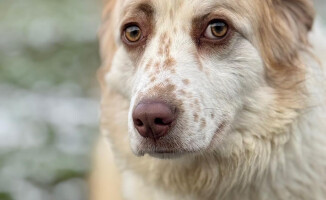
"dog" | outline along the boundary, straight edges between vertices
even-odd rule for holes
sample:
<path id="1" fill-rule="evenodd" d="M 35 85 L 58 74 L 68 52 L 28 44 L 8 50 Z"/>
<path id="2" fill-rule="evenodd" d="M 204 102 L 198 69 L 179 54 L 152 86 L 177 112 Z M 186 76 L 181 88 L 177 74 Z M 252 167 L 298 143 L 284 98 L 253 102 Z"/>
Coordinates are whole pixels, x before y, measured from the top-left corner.
<path id="1" fill-rule="evenodd" d="M 232 200 L 321 200 L 326 198 L 326 95 L 325 62 L 326 48 L 324 36 L 315 24 L 315 12 L 312 0 L 137 0 L 111 0 L 106 3 L 100 35 L 102 66 L 98 73 L 102 90 L 101 113 L 101 136 L 95 152 L 93 170 L 91 176 L 91 199 L 96 200 Z"/>

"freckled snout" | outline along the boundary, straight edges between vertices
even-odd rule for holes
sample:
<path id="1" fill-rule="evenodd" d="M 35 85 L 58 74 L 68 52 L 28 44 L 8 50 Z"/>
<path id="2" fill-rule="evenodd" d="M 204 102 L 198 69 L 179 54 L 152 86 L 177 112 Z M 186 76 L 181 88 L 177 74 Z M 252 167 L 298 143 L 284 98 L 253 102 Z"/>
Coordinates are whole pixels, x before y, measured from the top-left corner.
<path id="1" fill-rule="evenodd" d="M 142 137 L 149 138 L 156 140 L 168 134 L 171 128 L 174 126 L 176 118 L 176 109 L 166 103 L 158 101 L 141 101 L 136 107 L 132 114 L 134 126 Z"/>

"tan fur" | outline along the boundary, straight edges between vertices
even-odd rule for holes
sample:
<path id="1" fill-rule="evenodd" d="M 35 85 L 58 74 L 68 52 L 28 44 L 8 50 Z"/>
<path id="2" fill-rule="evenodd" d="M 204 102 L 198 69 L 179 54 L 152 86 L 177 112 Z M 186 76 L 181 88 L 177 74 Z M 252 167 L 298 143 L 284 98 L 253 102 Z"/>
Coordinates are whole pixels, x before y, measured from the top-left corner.
<path id="1" fill-rule="evenodd" d="M 113 18 L 112 12 L 117 0 L 109 0 L 108 2 L 104 1 L 105 5 L 102 16 L 103 22 L 102 28 L 100 29 L 99 33 L 99 37 L 101 37 L 100 50 L 101 48 L 100 52 L 104 52 L 101 54 L 102 64 L 103 65 L 98 71 L 98 79 L 102 88 L 105 87 L 104 78 L 104 74 L 110 70 L 111 63 L 114 55 L 115 50 L 116 52 L 116 47 L 115 43 L 111 41 L 114 36 L 113 35 L 113 31 L 111 30 L 114 26 L 115 25 L 111 22 L 115 20 L 117 20 Z"/>
<path id="2" fill-rule="evenodd" d="M 160 160 L 146 155 L 140 158 L 133 155 L 129 148 L 128 129 L 128 112 L 130 103 L 126 95 L 107 85 L 104 77 L 110 70 L 116 47 L 113 41 L 115 20 L 120 16 L 113 15 L 113 8 L 117 2 L 112 0 L 104 10 L 104 22 L 100 34 L 103 65 L 99 73 L 99 78 L 102 87 L 101 122 L 101 131 L 104 136 L 109 138 L 114 157 L 105 153 L 101 144 L 100 150 L 95 159 L 96 166 L 92 178 L 92 200 L 111 199 L 117 200 L 121 197 L 114 196 L 108 191 L 122 191 L 117 186 L 120 180 L 112 175 L 118 172 L 111 164 L 116 162 L 121 174 L 130 171 L 143 182 L 134 188 L 139 187 L 138 199 L 168 199 L 163 191 L 167 191 L 176 199 L 180 199 L 180 195 L 185 199 L 203 199 L 245 199 L 249 200 L 262 199 L 311 199 L 316 194 L 304 192 L 297 193 L 304 190 L 318 192 L 317 196 L 326 192 L 326 180 L 321 177 L 326 176 L 324 159 L 315 153 L 311 153 L 309 160 L 306 154 L 311 151 L 302 150 L 297 140 L 309 140 L 309 136 L 299 136 L 300 132 L 305 130 L 297 130 L 301 122 L 308 121 L 304 114 L 311 105 L 310 89 L 306 87 L 306 82 L 308 67 L 303 55 L 311 55 L 307 36 L 312 27 L 314 16 L 312 1 L 306 0 L 252 0 L 250 1 L 237 1 L 239 15 L 245 16 L 253 20 L 253 29 L 259 31 L 252 34 L 252 41 L 260 49 L 265 65 L 267 85 L 246 99 L 242 113 L 238 115 L 232 128 L 233 132 L 222 139 L 224 143 L 219 146 L 217 150 L 195 154 L 195 156 L 187 155 L 175 160 Z M 165 56 L 165 63 L 159 63 L 155 60 L 150 60 L 145 67 L 147 71 L 158 68 L 161 64 L 164 70 L 170 70 L 175 67 L 176 61 L 171 57 L 170 49 L 171 41 L 167 40 L 168 36 L 164 33 L 161 37 L 162 45 L 157 52 L 159 56 Z M 141 94 L 150 96 L 161 95 L 176 99 L 172 93 L 176 91 L 176 87 L 172 84 L 163 87 L 157 84 L 147 93 Z M 194 111 L 192 115 L 195 122 L 203 128 L 210 125 Z M 317 151 L 324 141 L 317 139 L 311 148 L 312 152 Z M 200 108 L 198 99 L 195 99 L 191 109 Z M 182 7 L 183 1 L 178 0 L 174 4 L 175 8 Z M 169 18 L 173 18 L 177 14 L 172 10 L 168 10 Z M 232 141 L 241 141 L 230 149 L 228 143 Z M 188 86 L 192 80 L 183 79 L 183 84 Z M 221 139 L 217 137 L 212 140 L 212 146 Z M 197 55 L 201 70 L 205 68 Z M 151 77 L 151 83 L 157 81 L 157 77 Z M 227 128 L 223 122 L 219 128 Z M 182 105 L 182 101 L 177 101 L 177 105 Z M 213 119 L 216 115 L 212 114 L 208 115 Z M 157 193 L 153 189 L 161 188 Z M 296 171 L 303 174 L 292 174 Z M 107 157 L 110 161 L 103 162 Z M 303 155 L 296 155 L 299 151 Z M 185 90 L 180 92 L 185 95 Z M 139 186 L 144 183 L 144 188 Z M 313 189 L 313 183 L 317 189 Z M 288 172 L 292 169 L 293 173 Z"/>
<path id="3" fill-rule="evenodd" d="M 95 160 L 92 173 L 90 177 L 90 184 L 92 188 L 90 196 L 90 199 L 103 200 L 107 200 L 109 196 L 111 200 L 122 200 L 121 177 L 119 174 L 120 173 L 116 166 L 113 154 L 103 138 L 100 137 L 95 150 L 93 159 Z"/>

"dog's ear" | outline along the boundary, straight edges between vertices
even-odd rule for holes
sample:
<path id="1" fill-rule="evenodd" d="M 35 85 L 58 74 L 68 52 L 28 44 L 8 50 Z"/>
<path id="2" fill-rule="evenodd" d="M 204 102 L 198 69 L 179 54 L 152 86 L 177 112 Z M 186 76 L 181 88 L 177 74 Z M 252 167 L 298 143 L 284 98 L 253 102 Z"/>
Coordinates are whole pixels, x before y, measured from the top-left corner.
<path id="1" fill-rule="evenodd" d="M 308 33 L 312 28 L 315 13 L 313 4 L 313 0 L 269 0 L 262 4 L 263 7 L 260 11 L 261 19 L 263 20 L 260 24 L 259 29 L 261 49 L 263 47 L 263 54 L 269 65 L 280 67 L 289 66 L 293 65 L 293 62 L 297 56 L 298 52 L 308 45 Z"/>
<path id="2" fill-rule="evenodd" d="M 117 2 L 117 0 L 102 0 L 103 9 L 102 10 L 102 17 L 104 20 L 112 14 L 114 7 Z"/>
<path id="3" fill-rule="evenodd" d="M 104 77 L 106 73 L 110 70 L 113 57 L 116 50 L 116 46 L 114 40 L 114 8 L 117 2 L 117 0 L 102 0 L 103 4 L 102 19 L 102 24 L 98 34 L 100 45 L 100 54 L 102 62 L 102 66 L 98 69 L 97 76 L 101 86 L 103 87 L 105 84 Z"/>

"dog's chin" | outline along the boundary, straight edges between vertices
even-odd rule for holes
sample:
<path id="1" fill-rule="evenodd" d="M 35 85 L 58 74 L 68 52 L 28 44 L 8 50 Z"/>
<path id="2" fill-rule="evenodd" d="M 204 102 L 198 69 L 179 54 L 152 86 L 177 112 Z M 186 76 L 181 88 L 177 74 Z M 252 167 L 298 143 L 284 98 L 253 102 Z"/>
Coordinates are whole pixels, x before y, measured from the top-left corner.
<path id="1" fill-rule="evenodd" d="M 148 149 L 138 148 L 138 150 L 132 152 L 137 156 L 140 157 L 147 155 L 148 155 L 151 157 L 161 159 L 175 159 L 183 157 L 183 156 L 195 153 L 195 151 L 177 150 L 172 150 L 174 151 L 168 150 L 158 150 L 157 148 L 153 149 Z"/>
<path id="2" fill-rule="evenodd" d="M 131 145 L 133 153 L 137 156 L 141 157 L 145 155 L 148 155 L 155 158 L 162 159 L 175 159 L 187 156 L 202 154 L 206 152 L 214 151 L 215 147 L 221 144 L 224 133 L 225 135 L 227 125 L 226 122 L 222 122 L 218 128 L 214 133 L 213 136 L 209 142 L 199 141 L 195 141 L 199 143 L 194 144 L 194 142 L 191 146 L 186 144 L 179 140 L 172 138 L 164 138 L 164 137 L 154 141 L 150 139 L 146 138 L 138 138 L 137 143 L 133 139 L 134 145 Z"/>
<path id="3" fill-rule="evenodd" d="M 132 151 L 136 156 L 141 157 L 147 155 L 154 158 L 163 159 L 175 159 L 183 157 L 186 155 L 190 155 L 197 152 L 201 151 L 203 149 L 189 149 L 185 147 L 181 147 L 180 145 L 176 146 L 174 146 L 170 145 L 168 149 L 166 145 L 161 145 L 157 143 L 153 143 L 149 145 L 150 141 L 146 141 L 136 147 L 138 148 L 132 148 Z"/>
<path id="4" fill-rule="evenodd" d="M 148 152 L 134 152 L 135 155 L 139 157 L 141 157 L 147 155 L 154 158 L 161 159 L 176 159 L 191 155 L 191 154 L 195 154 L 195 152 L 189 151 L 175 151 L 171 152 L 167 151 L 150 151 Z"/>
<path id="5" fill-rule="evenodd" d="M 147 155 L 154 158 L 161 159 L 177 159 L 194 155 L 205 152 L 208 146 L 204 146 L 195 148 L 179 145 L 174 146 L 170 146 L 170 148 L 165 147 L 167 146 L 162 146 L 156 143 L 157 144 L 152 144 L 151 146 L 147 146 L 148 142 L 146 146 L 146 144 L 139 145 L 137 148 L 132 150 L 135 155 L 139 157 L 141 157 Z"/>
<path id="6" fill-rule="evenodd" d="M 147 154 L 149 155 L 149 156 L 160 159 L 177 159 L 182 157 L 190 153 L 182 152 L 152 152 Z"/>

